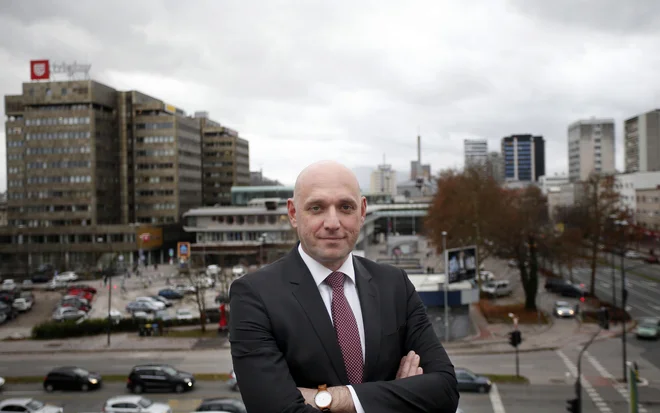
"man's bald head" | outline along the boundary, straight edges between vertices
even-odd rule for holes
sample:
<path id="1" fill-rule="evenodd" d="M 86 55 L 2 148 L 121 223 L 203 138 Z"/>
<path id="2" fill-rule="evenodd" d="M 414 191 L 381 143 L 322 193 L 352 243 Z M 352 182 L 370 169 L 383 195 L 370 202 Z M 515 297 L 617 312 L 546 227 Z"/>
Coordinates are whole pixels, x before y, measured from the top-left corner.
<path id="1" fill-rule="evenodd" d="M 355 190 L 355 196 L 360 197 L 360 189 L 358 180 L 354 173 L 347 167 L 335 161 L 327 160 L 313 163 L 301 171 L 297 178 L 294 189 L 294 204 L 299 205 L 301 195 L 314 186 L 327 180 L 334 181 L 339 181 L 349 186 Z"/>

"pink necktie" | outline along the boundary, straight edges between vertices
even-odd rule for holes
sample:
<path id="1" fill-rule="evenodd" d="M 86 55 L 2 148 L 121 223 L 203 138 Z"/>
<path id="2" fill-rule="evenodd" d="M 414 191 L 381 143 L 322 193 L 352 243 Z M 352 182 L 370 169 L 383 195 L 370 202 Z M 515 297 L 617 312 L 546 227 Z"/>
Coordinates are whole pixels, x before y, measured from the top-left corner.
<path id="1" fill-rule="evenodd" d="M 341 349 L 344 362 L 349 381 L 352 384 L 362 383 L 363 377 L 363 359 L 362 350 L 359 332 L 356 320 L 352 310 L 344 294 L 344 286 L 345 274 L 341 272 L 332 272 L 324 281 L 332 287 L 332 299 L 331 308 L 332 318 L 339 345 Z"/>

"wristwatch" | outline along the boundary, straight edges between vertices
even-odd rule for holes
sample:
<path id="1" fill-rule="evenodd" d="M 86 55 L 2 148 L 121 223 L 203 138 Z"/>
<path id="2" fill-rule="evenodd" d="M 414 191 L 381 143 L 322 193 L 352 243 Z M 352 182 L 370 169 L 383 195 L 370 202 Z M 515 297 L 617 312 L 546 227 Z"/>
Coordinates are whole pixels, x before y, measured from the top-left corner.
<path id="1" fill-rule="evenodd" d="M 314 401 L 316 405 L 321 411 L 326 412 L 330 412 L 330 407 L 332 403 L 332 395 L 327 389 L 327 385 L 323 384 L 318 386 L 318 391 L 315 396 Z"/>

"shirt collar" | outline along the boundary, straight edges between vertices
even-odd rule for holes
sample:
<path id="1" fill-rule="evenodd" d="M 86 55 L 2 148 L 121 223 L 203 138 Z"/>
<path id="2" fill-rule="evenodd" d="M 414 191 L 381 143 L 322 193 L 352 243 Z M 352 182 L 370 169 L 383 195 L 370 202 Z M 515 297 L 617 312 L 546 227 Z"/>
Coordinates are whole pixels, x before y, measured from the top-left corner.
<path id="1" fill-rule="evenodd" d="M 325 280 L 333 271 L 327 268 L 306 253 L 302 248 L 301 243 L 298 246 L 298 252 L 315 280 L 317 287 L 322 284 Z M 343 273 L 355 283 L 355 273 L 352 253 L 349 253 L 349 255 L 343 264 L 337 271 Z"/>

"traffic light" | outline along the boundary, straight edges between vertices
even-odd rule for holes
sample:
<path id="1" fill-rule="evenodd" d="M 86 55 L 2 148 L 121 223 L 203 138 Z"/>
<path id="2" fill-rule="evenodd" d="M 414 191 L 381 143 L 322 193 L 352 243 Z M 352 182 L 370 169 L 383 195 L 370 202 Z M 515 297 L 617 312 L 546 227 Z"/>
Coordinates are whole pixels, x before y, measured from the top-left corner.
<path id="1" fill-rule="evenodd" d="M 601 307 L 598 313 L 598 318 L 599 324 L 602 329 L 609 330 L 609 312 L 607 308 L 603 307 Z"/>
<path id="2" fill-rule="evenodd" d="M 580 413 L 580 410 L 579 401 L 576 397 L 575 399 L 571 399 L 567 400 L 567 411 L 573 413 Z"/>
<path id="3" fill-rule="evenodd" d="M 509 333 L 509 342 L 511 346 L 516 347 L 522 342 L 521 333 L 519 330 L 514 330 Z"/>

